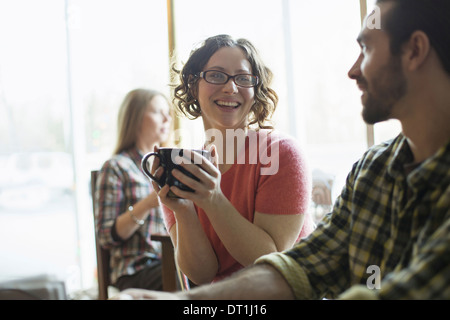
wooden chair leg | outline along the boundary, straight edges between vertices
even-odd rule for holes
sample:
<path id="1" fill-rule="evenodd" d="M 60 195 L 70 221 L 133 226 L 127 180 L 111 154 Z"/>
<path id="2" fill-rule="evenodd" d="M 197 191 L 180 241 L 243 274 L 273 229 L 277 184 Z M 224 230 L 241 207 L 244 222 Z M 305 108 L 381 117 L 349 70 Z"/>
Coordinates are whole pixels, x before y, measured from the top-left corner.
<path id="1" fill-rule="evenodd" d="M 161 242 L 162 246 L 162 270 L 163 290 L 166 291 L 172 292 L 177 290 L 177 284 L 176 286 L 177 280 L 177 271 L 175 263 L 174 250 L 173 245 L 171 241 L 170 236 L 166 235 L 155 235 L 150 236 L 152 240 Z"/>

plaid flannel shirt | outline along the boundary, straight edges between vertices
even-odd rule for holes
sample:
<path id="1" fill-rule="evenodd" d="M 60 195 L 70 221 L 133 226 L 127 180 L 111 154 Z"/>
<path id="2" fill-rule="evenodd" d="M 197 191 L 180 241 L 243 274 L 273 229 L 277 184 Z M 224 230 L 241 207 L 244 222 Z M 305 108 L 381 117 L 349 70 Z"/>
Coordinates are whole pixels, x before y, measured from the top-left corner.
<path id="1" fill-rule="evenodd" d="M 256 263 L 269 263 L 278 269 L 290 284 L 296 297 L 313 299 L 322 297 L 335 298 L 342 294 L 354 298 L 409 299 L 450 299 L 450 143 L 440 149 L 436 154 L 408 172 L 404 168 L 413 161 L 413 156 L 405 137 L 400 134 L 396 139 L 372 148 L 353 167 L 347 179 L 346 184 L 331 213 L 327 215 L 312 234 L 293 248 L 283 253 L 277 253 L 260 258 Z M 369 266 L 375 266 L 380 272 L 379 288 L 373 289 L 373 273 Z M 356 294 L 347 294 L 353 290 Z"/>
<path id="2" fill-rule="evenodd" d="M 149 179 L 145 176 L 140 167 L 143 156 L 136 147 L 116 155 L 105 162 L 98 175 L 95 195 L 96 203 L 96 230 L 101 246 L 110 250 L 111 281 L 113 285 L 119 277 L 125 275 L 131 275 L 145 267 L 147 263 L 160 258 L 161 251 L 160 243 L 150 241 L 150 235 L 156 233 L 167 234 L 163 221 L 161 207 L 152 209 L 144 224 L 128 239 L 124 241 L 115 233 L 115 221 L 118 216 L 128 211 L 128 207 L 148 196 L 150 192 L 154 192 Z"/>

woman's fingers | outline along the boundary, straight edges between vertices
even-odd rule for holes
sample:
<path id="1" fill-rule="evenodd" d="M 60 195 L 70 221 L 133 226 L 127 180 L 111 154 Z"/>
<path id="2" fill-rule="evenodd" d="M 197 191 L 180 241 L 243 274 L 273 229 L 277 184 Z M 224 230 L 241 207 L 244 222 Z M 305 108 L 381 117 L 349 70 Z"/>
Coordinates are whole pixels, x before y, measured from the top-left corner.
<path id="1" fill-rule="evenodd" d="M 164 172 L 164 168 L 162 167 L 158 167 L 154 173 L 152 174 L 159 180 L 163 173 Z M 155 181 L 152 178 L 152 185 L 155 191 L 159 192 L 160 188 L 159 184 Z"/>
<path id="2" fill-rule="evenodd" d="M 196 174 L 193 175 L 200 179 L 200 182 L 191 177 L 190 177 L 179 170 L 175 169 L 172 170 L 172 175 L 179 181 L 183 184 L 191 188 L 191 189 L 198 190 L 201 185 L 201 183 L 206 183 L 206 177 L 205 179 L 206 176 L 203 172 L 204 177 L 200 178 L 198 177 L 199 173 L 198 171 L 196 176 Z"/>
<path id="3" fill-rule="evenodd" d="M 152 165 L 151 170 L 150 170 L 153 175 L 155 175 L 157 168 L 160 167 L 160 161 L 159 157 L 155 156 L 153 157 L 154 159 Z"/>
<path id="4" fill-rule="evenodd" d="M 218 168 L 210 161 L 205 157 L 195 152 L 187 153 L 187 156 L 179 157 L 176 158 L 176 163 L 178 164 L 198 178 L 203 182 L 205 178 L 209 179 L 209 175 L 210 176 L 217 178 L 219 172 Z M 188 156 L 192 154 L 192 157 Z"/>
<path id="5" fill-rule="evenodd" d="M 182 190 L 175 186 L 171 186 L 170 189 L 175 195 L 183 199 L 185 199 L 192 200 L 193 192 L 186 191 Z"/>
<path id="6" fill-rule="evenodd" d="M 211 161 L 216 168 L 218 169 L 219 162 L 219 158 L 217 150 L 217 147 L 213 144 L 210 148 L 209 153 L 210 151 L 211 157 Z"/>
<path id="7" fill-rule="evenodd" d="M 178 206 L 175 199 L 168 197 L 168 193 L 170 190 L 178 197 L 188 200 L 193 200 L 200 196 L 206 200 L 208 194 L 215 191 L 220 183 L 220 172 L 218 168 L 218 160 L 215 146 L 212 146 L 209 151 L 212 157 L 204 156 L 198 152 L 187 150 L 183 150 L 183 157 L 178 156 L 172 161 L 182 168 L 172 169 L 170 174 L 182 184 L 194 190 L 194 192 L 186 191 L 176 186 L 169 187 L 166 185 L 159 187 L 155 181 L 153 185 L 163 203 L 170 205 Z M 161 167 L 156 168 L 159 163 L 159 159 L 155 159 L 152 168 L 155 172 L 154 174 L 157 178 L 161 177 L 164 169 Z"/>
<path id="8" fill-rule="evenodd" d="M 168 185 L 164 185 L 163 187 L 159 189 L 158 195 L 161 199 L 162 200 L 166 198 L 167 197 L 167 193 L 168 193 L 170 189 Z"/>

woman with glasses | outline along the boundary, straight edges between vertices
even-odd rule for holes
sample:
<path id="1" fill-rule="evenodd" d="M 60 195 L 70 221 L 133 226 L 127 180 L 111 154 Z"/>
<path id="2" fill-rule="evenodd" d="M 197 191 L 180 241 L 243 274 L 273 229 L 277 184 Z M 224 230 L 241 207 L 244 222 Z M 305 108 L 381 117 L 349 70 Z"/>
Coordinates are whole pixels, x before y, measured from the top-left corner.
<path id="1" fill-rule="evenodd" d="M 202 46 L 192 52 L 188 60 L 180 72 L 180 82 L 174 91 L 176 105 L 179 111 L 190 118 L 202 118 L 206 136 L 205 148 L 211 150 L 212 162 L 203 158 L 200 165 L 182 163 L 183 167 L 200 180 L 192 179 L 177 170 L 172 171 L 173 175 L 184 184 L 192 188 L 195 192 L 186 192 L 175 187 L 153 185 L 164 205 L 165 223 L 175 247 L 178 265 L 192 282 L 201 284 L 217 281 L 252 263 L 262 255 L 288 249 L 312 231 L 313 225 L 307 211 L 310 194 L 310 176 L 301 153 L 292 139 L 275 132 L 267 122 L 275 110 L 278 100 L 277 94 L 270 88 L 272 73 L 263 63 L 253 45 L 245 39 L 235 40 L 225 34 L 206 39 Z M 153 169 L 156 175 L 162 174 L 163 169 L 156 164 Z M 168 197 L 169 190 L 182 199 Z"/>

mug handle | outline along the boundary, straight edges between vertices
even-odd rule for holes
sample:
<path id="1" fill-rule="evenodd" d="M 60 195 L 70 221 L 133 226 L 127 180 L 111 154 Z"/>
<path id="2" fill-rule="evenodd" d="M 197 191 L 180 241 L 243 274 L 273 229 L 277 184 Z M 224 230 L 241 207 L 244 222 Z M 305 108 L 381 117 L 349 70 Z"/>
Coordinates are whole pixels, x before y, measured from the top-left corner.
<path id="1" fill-rule="evenodd" d="M 151 179 L 158 183 L 159 186 L 163 185 L 163 183 L 159 180 L 155 176 L 151 174 L 147 167 L 147 161 L 151 156 L 155 156 L 159 158 L 161 162 L 162 158 L 162 157 L 159 153 L 155 152 L 151 152 L 153 153 L 149 153 L 144 156 L 141 162 L 141 166 L 145 174 Z"/>

